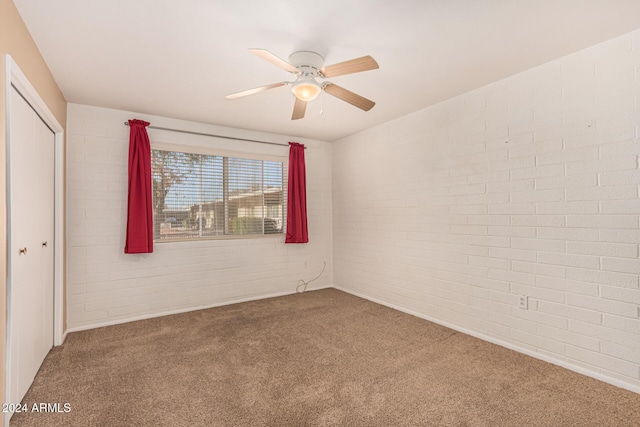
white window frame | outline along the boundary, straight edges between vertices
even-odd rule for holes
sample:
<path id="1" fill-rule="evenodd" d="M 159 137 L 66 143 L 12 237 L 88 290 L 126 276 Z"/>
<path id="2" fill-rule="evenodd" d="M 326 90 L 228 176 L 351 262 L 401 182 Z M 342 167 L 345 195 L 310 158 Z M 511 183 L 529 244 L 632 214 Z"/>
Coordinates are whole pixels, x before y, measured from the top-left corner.
<path id="1" fill-rule="evenodd" d="M 226 176 L 226 166 L 228 158 L 235 158 L 282 163 L 283 167 L 282 169 L 283 217 L 283 223 L 280 232 L 264 234 L 264 223 L 262 233 L 230 234 L 228 220 L 229 216 L 228 197 L 228 179 L 223 179 L 223 196 L 225 209 L 224 234 L 220 235 L 201 236 L 193 237 L 169 239 L 154 239 L 154 243 L 161 244 L 179 242 L 210 240 L 243 239 L 270 238 L 277 237 L 281 238 L 286 232 L 287 189 L 288 169 L 288 157 L 265 154 L 236 151 L 192 145 L 188 145 L 159 142 L 151 142 L 151 150 L 158 150 L 223 157 L 225 173 Z M 263 210 L 263 217 L 267 212 L 266 205 Z M 155 225 L 155 211 L 152 216 Z M 264 199 L 264 188 L 263 190 L 263 201 Z"/>

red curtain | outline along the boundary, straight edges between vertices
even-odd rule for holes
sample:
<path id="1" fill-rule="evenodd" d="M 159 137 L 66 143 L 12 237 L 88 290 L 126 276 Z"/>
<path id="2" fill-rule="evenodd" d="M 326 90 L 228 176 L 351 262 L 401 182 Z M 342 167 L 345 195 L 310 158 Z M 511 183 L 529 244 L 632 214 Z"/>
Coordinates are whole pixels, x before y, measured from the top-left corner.
<path id="1" fill-rule="evenodd" d="M 129 254 L 138 253 L 153 253 L 152 191 L 151 170 L 151 153 L 149 139 L 146 128 L 150 123 L 140 120 L 129 120 L 130 134 L 128 172 L 128 201 L 126 242 L 124 251 Z"/>
<path id="2" fill-rule="evenodd" d="M 293 142 L 289 142 L 290 148 L 289 161 L 288 184 L 287 226 L 285 243 L 308 243 L 306 195 L 306 177 L 304 153 L 304 145 Z"/>

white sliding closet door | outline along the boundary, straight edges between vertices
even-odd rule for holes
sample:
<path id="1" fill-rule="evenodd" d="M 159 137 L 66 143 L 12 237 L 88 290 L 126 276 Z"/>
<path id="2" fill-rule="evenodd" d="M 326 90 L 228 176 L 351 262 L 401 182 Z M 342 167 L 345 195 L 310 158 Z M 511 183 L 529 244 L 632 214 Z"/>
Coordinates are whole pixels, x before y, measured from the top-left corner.
<path id="1" fill-rule="evenodd" d="M 54 247 L 54 161 L 55 135 L 13 87 L 10 95 L 9 184 L 10 245 L 8 249 L 10 262 L 9 304 L 10 390 L 6 402 L 17 403 L 24 397 L 44 359 L 53 345 Z"/>

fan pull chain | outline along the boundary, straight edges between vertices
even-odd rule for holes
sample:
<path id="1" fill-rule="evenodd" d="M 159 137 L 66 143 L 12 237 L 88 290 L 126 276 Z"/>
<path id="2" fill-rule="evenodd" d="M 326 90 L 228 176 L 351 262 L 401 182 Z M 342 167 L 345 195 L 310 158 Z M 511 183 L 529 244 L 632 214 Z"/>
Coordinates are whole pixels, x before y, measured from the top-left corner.
<path id="1" fill-rule="evenodd" d="M 323 98 L 324 90 L 322 90 L 320 96 L 321 107 L 320 110 L 320 115 L 323 115 Z"/>

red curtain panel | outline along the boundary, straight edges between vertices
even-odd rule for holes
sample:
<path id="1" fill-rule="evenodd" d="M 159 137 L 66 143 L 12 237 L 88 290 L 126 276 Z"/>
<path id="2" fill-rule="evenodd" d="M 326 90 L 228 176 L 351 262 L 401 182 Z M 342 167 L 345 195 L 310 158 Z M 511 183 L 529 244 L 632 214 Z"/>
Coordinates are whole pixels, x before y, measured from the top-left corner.
<path id="1" fill-rule="evenodd" d="M 285 243 L 308 243 L 306 193 L 306 177 L 304 151 L 304 145 L 293 142 L 289 142 L 290 148 L 289 161 L 288 184 L 287 226 Z"/>
<path id="2" fill-rule="evenodd" d="M 150 143 L 146 128 L 150 123 L 140 120 L 129 120 L 130 131 L 128 173 L 128 198 L 127 221 L 126 242 L 124 252 L 128 254 L 143 253 L 153 253 L 152 191 L 151 160 Z"/>

